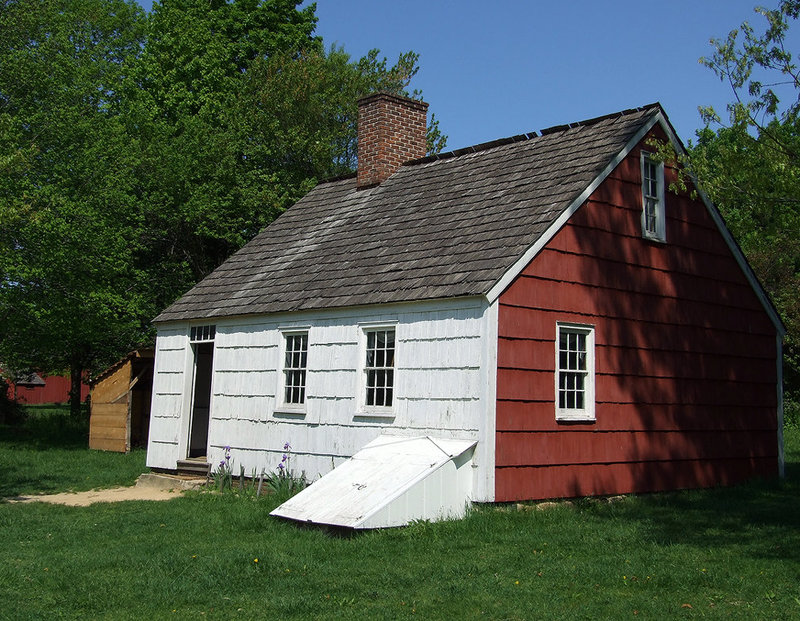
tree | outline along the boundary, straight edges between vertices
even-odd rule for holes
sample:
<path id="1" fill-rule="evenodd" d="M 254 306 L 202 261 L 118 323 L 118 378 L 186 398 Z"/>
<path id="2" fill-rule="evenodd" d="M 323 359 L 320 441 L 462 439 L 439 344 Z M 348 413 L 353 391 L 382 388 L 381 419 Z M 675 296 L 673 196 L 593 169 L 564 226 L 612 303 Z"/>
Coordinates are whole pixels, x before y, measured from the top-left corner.
<path id="1" fill-rule="evenodd" d="M 800 13 L 800 0 L 783 0 L 775 10 L 755 9 L 766 21 L 765 31 L 757 32 L 747 21 L 722 40 L 712 40 L 714 54 L 700 61 L 732 88 L 733 100 L 727 107 L 727 120 L 712 108 L 700 108 L 707 126 L 698 133 L 698 143 L 689 147 L 689 166 L 705 191 L 716 204 L 759 278 L 771 296 L 787 328 L 784 369 L 788 420 L 800 417 L 800 230 L 800 72 L 793 56 L 786 46 L 788 29 Z"/>
<path id="2" fill-rule="evenodd" d="M 4 0 L 0 14 L 0 359 L 7 370 L 35 368 L 50 371 L 70 369 L 72 380 L 71 404 L 75 413 L 79 409 L 80 383 L 83 372 L 137 341 L 141 331 L 140 315 L 149 313 L 145 279 L 131 259 L 137 244 L 138 218 L 133 191 L 133 152 L 121 118 L 120 86 L 141 48 L 145 15 L 136 4 L 123 0 Z"/>
<path id="3" fill-rule="evenodd" d="M 99 370 L 153 336 L 150 321 L 163 308 L 250 239 L 320 179 L 352 171 L 355 166 L 357 97 L 380 89 L 406 95 L 419 58 L 409 51 L 391 66 L 374 51 L 355 63 L 339 48 L 326 52 L 314 34 L 314 5 L 300 9 L 296 0 L 161 0 L 148 18 L 132 0 L 0 0 L 0 359 L 7 370 L 71 371 L 73 381 L 73 406 L 77 409 L 81 374 Z M 445 141 L 434 121 L 429 134 L 431 150 L 441 149 Z"/>
<path id="4" fill-rule="evenodd" d="M 143 203 L 150 229 L 151 254 L 162 266 L 158 273 L 170 274 L 170 284 L 159 298 L 165 305 L 220 264 L 321 179 L 349 172 L 355 167 L 357 98 L 376 89 L 405 94 L 417 68 L 417 54 L 405 53 L 391 67 L 375 50 L 355 63 L 340 48 L 324 52 L 321 41 L 312 35 L 316 21 L 312 6 L 298 10 L 294 0 L 165 0 L 155 4 L 140 68 L 137 108 L 144 120 L 137 125 L 148 128 L 148 154 L 143 163 Z M 441 148 L 445 140 L 434 121 L 431 136 L 434 148 Z"/>

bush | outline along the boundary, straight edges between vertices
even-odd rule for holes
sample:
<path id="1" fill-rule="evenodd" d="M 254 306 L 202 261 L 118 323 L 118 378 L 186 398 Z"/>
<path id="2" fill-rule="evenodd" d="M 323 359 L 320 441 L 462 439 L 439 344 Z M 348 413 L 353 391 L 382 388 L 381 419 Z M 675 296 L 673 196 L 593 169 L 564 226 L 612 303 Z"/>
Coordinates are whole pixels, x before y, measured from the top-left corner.
<path id="1" fill-rule="evenodd" d="M 4 380 L 0 379 L 0 424 L 17 425 L 21 424 L 26 418 L 25 412 L 22 406 L 15 401 L 8 398 L 8 385 Z"/>
<path id="2" fill-rule="evenodd" d="M 800 429 L 800 404 L 795 400 L 787 398 L 784 403 L 784 428 L 791 429 Z"/>

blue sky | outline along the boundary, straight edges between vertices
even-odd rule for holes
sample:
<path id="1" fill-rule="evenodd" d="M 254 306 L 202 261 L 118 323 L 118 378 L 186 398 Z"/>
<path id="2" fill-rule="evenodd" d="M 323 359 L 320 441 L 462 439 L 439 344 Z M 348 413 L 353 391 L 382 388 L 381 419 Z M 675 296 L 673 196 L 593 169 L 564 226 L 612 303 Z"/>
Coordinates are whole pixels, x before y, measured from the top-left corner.
<path id="1" fill-rule="evenodd" d="M 636 0 L 547 2 L 514 0 L 493 3 L 468 0 L 405 0 L 401 3 L 372 0 L 321 0 L 317 1 L 318 33 L 327 45 L 338 44 L 356 59 L 376 47 L 392 62 L 401 52 L 412 50 L 420 54 L 420 70 L 411 86 L 420 89 L 448 137 L 448 150 L 660 101 L 685 143 L 702 124 L 696 107 L 713 104 L 720 111 L 731 98 L 730 90 L 709 70 L 698 63 L 699 57 L 711 54 L 710 37 L 723 38 L 746 19 L 760 32 L 765 21 L 752 10 L 757 4 L 776 6 L 778 0 L 678 0 L 662 2 Z M 152 0 L 139 0 L 147 10 Z"/>

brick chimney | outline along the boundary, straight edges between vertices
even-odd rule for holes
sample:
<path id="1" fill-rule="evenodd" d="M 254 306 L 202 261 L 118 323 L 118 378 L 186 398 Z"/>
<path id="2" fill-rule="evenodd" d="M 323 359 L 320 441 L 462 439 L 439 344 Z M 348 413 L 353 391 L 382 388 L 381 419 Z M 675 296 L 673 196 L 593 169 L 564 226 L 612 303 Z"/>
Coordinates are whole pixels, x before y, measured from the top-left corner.
<path id="1" fill-rule="evenodd" d="M 357 185 L 359 189 L 380 184 L 393 174 L 404 162 L 426 156 L 427 103 L 385 93 L 377 93 L 361 98 L 358 102 L 359 109 L 358 124 L 358 162 Z"/>

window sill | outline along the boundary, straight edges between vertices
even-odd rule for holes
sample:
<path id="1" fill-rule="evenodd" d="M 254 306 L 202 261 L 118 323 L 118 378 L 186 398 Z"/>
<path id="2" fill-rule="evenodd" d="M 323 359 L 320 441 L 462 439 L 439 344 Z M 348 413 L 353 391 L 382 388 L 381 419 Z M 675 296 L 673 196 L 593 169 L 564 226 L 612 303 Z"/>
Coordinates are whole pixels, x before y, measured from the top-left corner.
<path id="1" fill-rule="evenodd" d="M 306 417 L 307 412 L 305 408 L 294 408 L 282 407 L 274 410 L 273 414 L 273 418 L 301 419 Z"/>
<path id="2" fill-rule="evenodd" d="M 572 415 L 556 414 L 556 423 L 595 423 L 596 419 L 594 415 L 588 414 L 580 414 Z"/>
<path id="3" fill-rule="evenodd" d="M 660 244 L 666 244 L 666 237 L 661 237 L 654 235 L 642 234 L 642 239 L 652 242 Z"/>
<path id="4" fill-rule="evenodd" d="M 353 422 L 382 422 L 393 421 L 396 417 L 396 413 L 391 410 L 365 410 L 354 413 Z"/>

